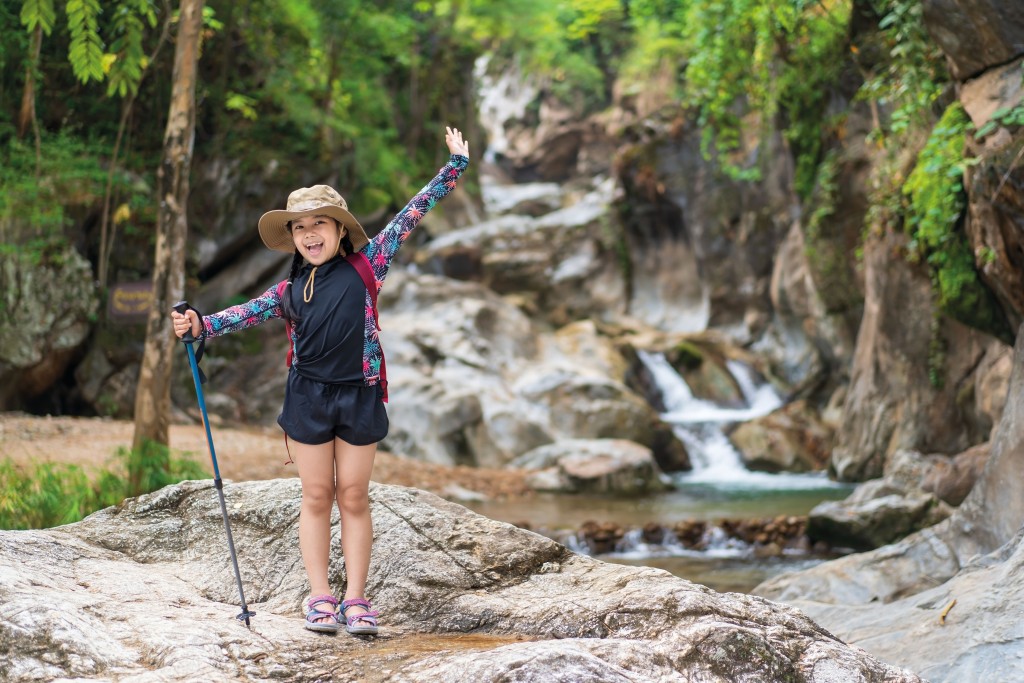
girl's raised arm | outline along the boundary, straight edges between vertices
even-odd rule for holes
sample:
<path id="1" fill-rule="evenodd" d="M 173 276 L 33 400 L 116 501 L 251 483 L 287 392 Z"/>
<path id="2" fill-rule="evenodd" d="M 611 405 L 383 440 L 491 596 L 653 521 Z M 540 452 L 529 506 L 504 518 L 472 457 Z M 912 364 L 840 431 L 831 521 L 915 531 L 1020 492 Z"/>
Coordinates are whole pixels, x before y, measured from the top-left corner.
<path id="1" fill-rule="evenodd" d="M 440 169 L 438 175 L 416 194 L 402 210 L 364 247 L 363 252 L 369 261 L 378 283 L 384 280 L 396 252 L 425 214 L 456 187 L 456 182 L 469 164 L 469 147 L 458 128 L 446 128 L 445 140 L 452 157 L 445 166 Z"/>

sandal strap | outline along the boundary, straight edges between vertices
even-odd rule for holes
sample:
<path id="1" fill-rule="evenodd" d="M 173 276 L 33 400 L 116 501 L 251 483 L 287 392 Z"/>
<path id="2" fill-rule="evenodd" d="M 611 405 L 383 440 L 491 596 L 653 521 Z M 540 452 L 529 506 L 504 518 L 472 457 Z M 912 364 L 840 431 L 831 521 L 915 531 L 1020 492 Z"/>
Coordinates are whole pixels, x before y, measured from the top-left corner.
<path id="1" fill-rule="evenodd" d="M 355 599 L 346 600 L 341 603 L 341 607 L 343 612 L 347 609 L 352 606 L 359 606 L 368 609 L 372 606 L 370 602 L 363 598 L 353 598 Z"/>
<path id="2" fill-rule="evenodd" d="M 307 606 L 311 609 L 313 609 L 313 605 L 324 603 L 330 604 L 334 607 L 337 608 L 339 604 L 338 600 L 333 595 L 325 594 L 326 595 L 312 596 L 307 600 Z"/>
<path id="3" fill-rule="evenodd" d="M 306 613 L 305 617 L 307 621 L 314 621 L 326 617 L 333 619 L 336 623 L 340 622 L 337 612 L 328 612 L 312 608 Z"/>
<path id="4" fill-rule="evenodd" d="M 362 620 L 374 626 L 377 626 L 377 617 L 380 615 L 375 611 L 364 613 L 347 618 L 347 622 L 352 626 L 352 622 L 356 622 Z"/>
<path id="5" fill-rule="evenodd" d="M 353 598 L 355 599 L 346 600 L 341 603 L 341 613 L 346 616 L 347 621 L 350 623 L 363 620 L 376 627 L 376 619 L 379 615 L 379 612 L 370 609 L 372 606 L 370 602 L 363 598 Z M 347 609 L 355 606 L 362 607 L 367 611 L 348 617 L 345 613 Z"/>

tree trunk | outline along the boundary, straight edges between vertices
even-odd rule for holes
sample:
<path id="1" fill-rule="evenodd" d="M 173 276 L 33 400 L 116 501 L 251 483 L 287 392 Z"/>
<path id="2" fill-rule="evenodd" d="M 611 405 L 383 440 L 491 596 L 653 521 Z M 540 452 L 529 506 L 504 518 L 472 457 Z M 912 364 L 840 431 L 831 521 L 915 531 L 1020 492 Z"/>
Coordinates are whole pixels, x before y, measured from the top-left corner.
<path id="1" fill-rule="evenodd" d="M 166 460 L 169 437 L 170 382 L 172 355 L 178 345 L 170 330 L 169 315 L 171 305 L 183 297 L 189 178 L 195 136 L 197 67 L 201 35 L 203 0 L 180 0 L 180 16 L 172 79 L 172 92 L 161 165 L 158 171 L 158 214 L 154 269 L 152 278 L 153 300 L 147 322 L 146 338 L 136 394 L 133 451 L 138 455 L 154 446 L 163 446 L 162 455 Z M 141 483 L 141 472 L 135 466 L 130 474 L 132 488 L 137 492 Z"/>
<path id="2" fill-rule="evenodd" d="M 36 73 L 40 56 L 43 33 L 42 24 L 38 22 L 32 35 L 31 43 L 29 49 L 29 58 L 26 63 L 25 80 L 17 130 L 19 140 L 23 138 L 35 119 L 35 93 Z"/>

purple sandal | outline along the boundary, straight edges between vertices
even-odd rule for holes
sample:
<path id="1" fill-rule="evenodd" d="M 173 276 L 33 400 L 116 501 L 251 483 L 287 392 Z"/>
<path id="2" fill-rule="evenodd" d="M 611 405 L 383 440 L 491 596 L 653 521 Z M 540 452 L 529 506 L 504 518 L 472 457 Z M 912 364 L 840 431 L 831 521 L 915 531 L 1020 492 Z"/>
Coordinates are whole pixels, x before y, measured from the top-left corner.
<path id="1" fill-rule="evenodd" d="M 346 631 L 351 634 L 362 635 L 374 635 L 378 634 L 377 618 L 380 614 L 376 611 L 369 610 L 372 606 L 370 602 L 362 598 L 354 598 L 356 599 L 346 600 L 341 603 L 341 613 L 346 621 Z M 362 607 L 367 610 L 365 613 L 354 615 L 350 618 L 345 616 L 345 611 L 351 606 L 357 606 Z"/>
<path id="2" fill-rule="evenodd" d="M 337 610 L 338 600 L 332 595 L 310 596 L 307 603 L 308 609 L 305 616 L 305 628 L 312 631 L 327 633 L 337 633 L 340 628 L 340 622 Z M 324 611 L 316 608 L 316 605 L 327 603 L 334 608 L 330 611 Z M 322 622 L 318 620 L 326 617 L 331 620 Z"/>

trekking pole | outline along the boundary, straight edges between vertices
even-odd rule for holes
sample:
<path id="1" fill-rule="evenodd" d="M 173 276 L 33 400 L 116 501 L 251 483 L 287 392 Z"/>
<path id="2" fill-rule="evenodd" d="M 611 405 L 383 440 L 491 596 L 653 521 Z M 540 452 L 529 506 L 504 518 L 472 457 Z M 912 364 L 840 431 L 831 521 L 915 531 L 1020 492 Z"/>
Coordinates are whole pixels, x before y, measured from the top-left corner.
<path id="1" fill-rule="evenodd" d="M 191 331 L 191 326 L 180 339 L 187 349 L 193 379 L 206 433 L 214 474 L 214 485 L 217 490 L 231 558 L 241 603 L 242 611 L 236 618 L 245 623 L 247 627 L 251 628 L 249 617 L 256 615 L 248 609 L 245 598 L 223 490 L 223 486 L 216 457 L 200 376 L 200 372 L 193 344 L 196 340 Z M 185 301 L 180 301 L 173 306 L 174 310 L 183 315 L 192 307 Z"/>

